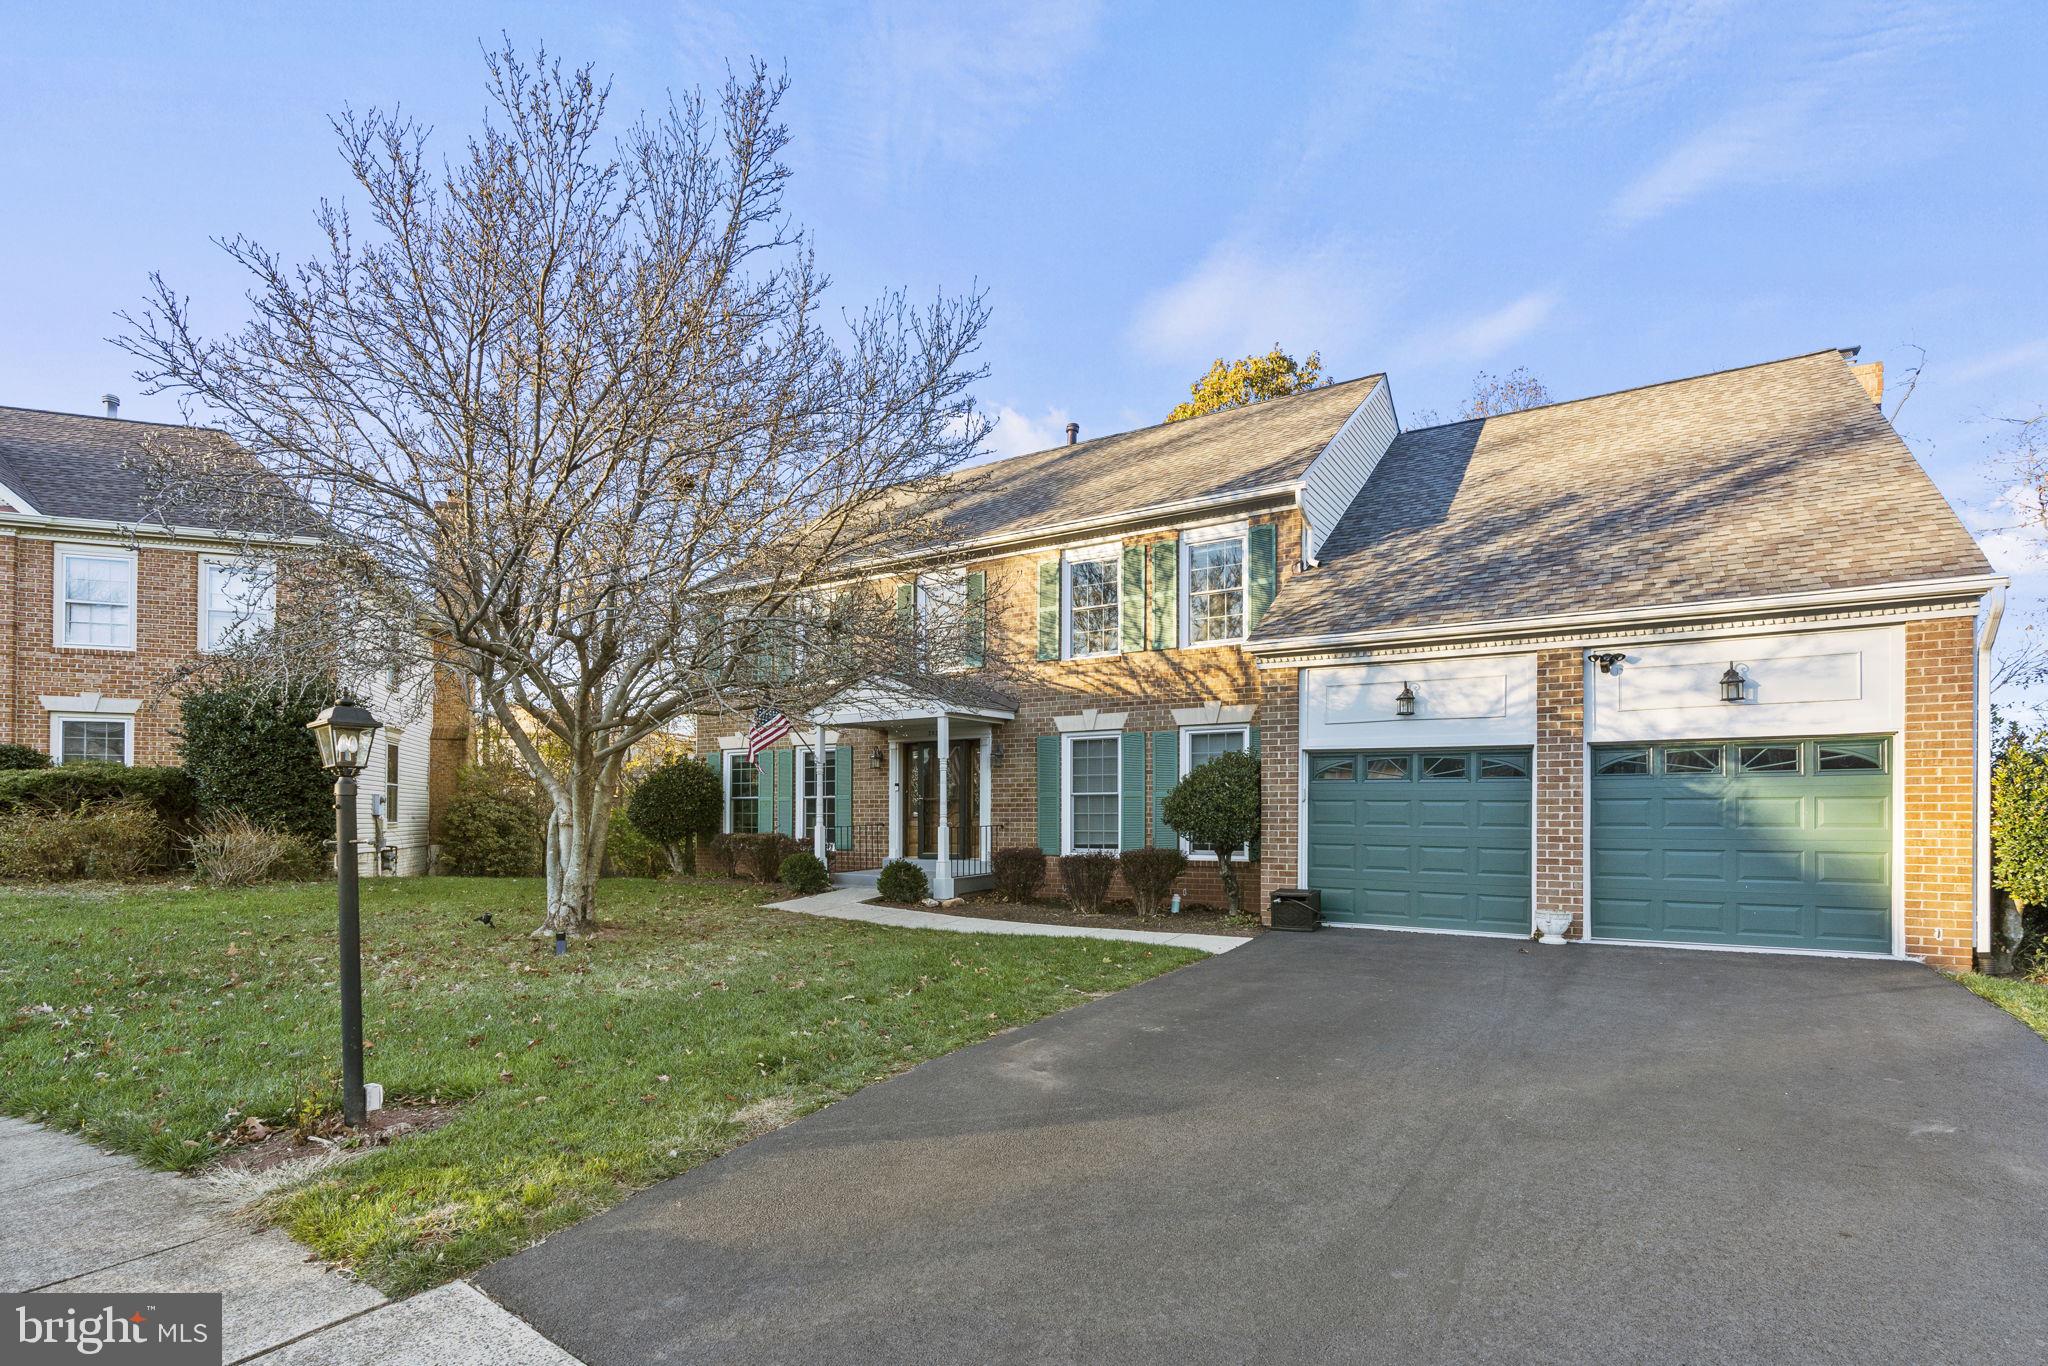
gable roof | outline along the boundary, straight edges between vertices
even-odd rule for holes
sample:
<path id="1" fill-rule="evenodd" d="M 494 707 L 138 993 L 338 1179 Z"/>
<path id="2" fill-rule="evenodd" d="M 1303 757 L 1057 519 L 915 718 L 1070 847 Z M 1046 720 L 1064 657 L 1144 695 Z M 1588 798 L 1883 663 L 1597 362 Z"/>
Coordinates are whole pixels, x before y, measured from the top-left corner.
<path id="1" fill-rule="evenodd" d="M 1165 423 L 957 470 L 945 477 L 934 494 L 948 534 L 964 541 L 1025 534 L 1113 518 L 1134 519 L 1192 502 L 1213 501 L 1290 488 L 1349 417 L 1385 378 L 1373 375 L 1182 421 Z"/>
<path id="2" fill-rule="evenodd" d="M 1290 579 L 1256 629 L 1254 647 L 1290 639 L 1409 630 L 1817 592 L 1991 574 L 1986 558 L 1835 348 L 1809 355 L 1481 419 L 1405 432 L 1398 436 L 1321 550 L 1321 567 Z"/>
<path id="3" fill-rule="evenodd" d="M 182 505 L 166 506 L 154 499 L 143 469 L 149 443 L 197 432 L 185 426 L 0 406 L 0 482 L 32 506 L 14 511 L 56 518 L 229 530 L 222 508 L 204 506 L 197 495 Z"/>

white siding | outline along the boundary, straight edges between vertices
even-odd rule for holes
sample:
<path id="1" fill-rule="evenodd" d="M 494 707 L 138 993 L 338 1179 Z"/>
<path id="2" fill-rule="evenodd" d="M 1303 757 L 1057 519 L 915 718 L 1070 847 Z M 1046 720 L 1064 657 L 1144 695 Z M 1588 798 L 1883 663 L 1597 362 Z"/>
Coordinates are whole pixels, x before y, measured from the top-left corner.
<path id="1" fill-rule="evenodd" d="M 1315 559 L 1322 545 L 1366 483 L 1399 431 L 1387 381 L 1383 377 L 1304 472 L 1301 502 L 1307 525 L 1304 538 L 1304 556 Z"/>
<path id="2" fill-rule="evenodd" d="M 396 821 L 385 823 L 384 842 L 398 850 L 396 874 L 408 876 L 427 873 L 428 770 L 432 729 L 432 704 L 424 689 L 403 686 L 395 696 L 381 676 L 364 689 L 370 710 L 385 724 L 377 737 L 374 760 L 358 780 L 359 873 L 365 877 L 381 875 L 375 850 L 374 798 L 385 792 L 385 745 L 396 743 L 399 749 L 398 812 Z"/>
<path id="3" fill-rule="evenodd" d="M 1590 665 L 1586 733 L 1590 743 L 1896 733 L 1903 725 L 1903 627 L 1887 627 L 1775 635 L 1746 635 L 1648 645 L 1632 648 L 1609 675 Z M 1745 679 L 1743 702 L 1721 702 L 1718 680 L 1732 662 Z"/>

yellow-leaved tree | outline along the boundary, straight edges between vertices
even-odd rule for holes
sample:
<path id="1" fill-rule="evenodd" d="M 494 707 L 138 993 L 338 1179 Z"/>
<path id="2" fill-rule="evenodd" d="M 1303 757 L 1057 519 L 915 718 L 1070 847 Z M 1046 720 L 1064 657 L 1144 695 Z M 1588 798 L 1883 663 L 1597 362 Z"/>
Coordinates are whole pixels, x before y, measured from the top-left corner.
<path id="1" fill-rule="evenodd" d="M 1230 363 L 1218 357 L 1202 378 L 1190 386 L 1191 400 L 1178 404 L 1167 416 L 1169 422 L 1242 406 L 1316 387 L 1324 382 L 1319 352 L 1312 351 L 1300 362 L 1276 345 L 1267 355 L 1249 355 Z"/>

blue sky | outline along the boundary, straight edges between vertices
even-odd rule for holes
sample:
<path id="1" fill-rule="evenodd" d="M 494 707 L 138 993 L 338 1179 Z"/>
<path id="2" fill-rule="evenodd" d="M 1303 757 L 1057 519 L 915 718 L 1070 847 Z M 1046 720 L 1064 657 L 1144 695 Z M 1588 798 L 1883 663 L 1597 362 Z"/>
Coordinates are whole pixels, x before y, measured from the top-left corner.
<path id="1" fill-rule="evenodd" d="M 1887 2 L 1301 5 L 1276 22 L 1245 5 L 1042 3 L 426 5 L 64 7 L 7 2 L 0 114 L 0 403 L 90 411 L 104 389 L 125 394 L 124 416 L 174 416 L 168 399 L 142 400 L 107 337 L 159 268 L 221 326 L 239 316 L 241 288 L 207 238 L 242 231 L 290 252 L 307 248 L 316 199 L 347 191 L 325 119 L 344 106 L 401 103 L 454 138 L 475 124 L 483 105 L 477 42 L 504 32 L 610 74 L 621 108 L 646 107 L 755 53 L 789 68 L 795 206 L 848 306 L 894 284 L 922 293 L 982 284 L 995 307 L 983 394 L 1005 453 L 1056 442 L 1070 417 L 1089 435 L 1159 420 L 1212 357 L 1271 346 L 1319 350 L 1337 377 L 1387 370 L 1401 411 L 1454 410 L 1478 370 L 1528 366 L 1561 399 L 1842 344 L 1888 362 L 1894 387 L 1925 347 L 1926 373 L 1898 425 L 2004 567 L 2026 569 L 2029 547 L 2007 533 L 1985 465 L 2000 421 L 2048 404 L 2048 162 L 2039 141 L 2048 120 L 2048 7 Z"/>

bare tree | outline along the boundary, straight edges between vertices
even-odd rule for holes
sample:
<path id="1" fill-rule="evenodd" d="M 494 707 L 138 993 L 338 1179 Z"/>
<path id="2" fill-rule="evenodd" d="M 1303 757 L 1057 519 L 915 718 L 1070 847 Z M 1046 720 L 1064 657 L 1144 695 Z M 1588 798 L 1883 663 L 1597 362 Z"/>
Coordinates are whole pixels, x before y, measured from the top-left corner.
<path id="1" fill-rule="evenodd" d="M 348 621 L 327 621 L 319 647 L 362 666 L 392 648 L 456 661 L 550 800 L 545 932 L 589 926 L 612 800 L 630 746 L 682 716 L 801 709 L 882 668 L 904 645 L 884 595 L 845 587 L 850 563 L 937 543 L 939 528 L 918 494 L 978 449 L 987 427 L 969 396 L 986 309 L 979 293 L 913 308 L 899 292 L 856 314 L 827 319 L 811 239 L 784 214 L 786 130 L 776 117 L 787 83 L 758 64 L 727 81 L 713 108 L 695 94 L 601 142 L 609 93 L 589 72 L 506 50 L 487 55 L 491 115 L 452 160 L 429 161 L 427 130 L 392 112 L 345 113 L 333 123 L 369 229 L 336 203 L 320 205 L 321 253 L 297 265 L 243 237 L 221 243 L 252 280 L 250 322 L 217 339 L 199 335 L 187 301 L 161 279 L 122 339 L 150 392 L 174 391 L 268 473 L 270 494 L 216 441 L 165 454 L 164 486 L 241 504 L 245 520 L 311 505 L 323 529 L 295 566 Z M 379 623 L 386 639 L 364 646 L 363 622 Z M 293 651 L 282 611 L 277 648 Z"/>
<path id="2" fill-rule="evenodd" d="M 1553 400 L 1546 386 L 1524 367 L 1517 367 L 1503 378 L 1482 370 L 1475 375 L 1471 394 L 1456 416 L 1448 421 L 1461 422 L 1550 404 Z M 1446 422 L 1436 409 L 1425 409 L 1414 412 L 1410 422 L 1412 428 L 1435 426 Z"/>

